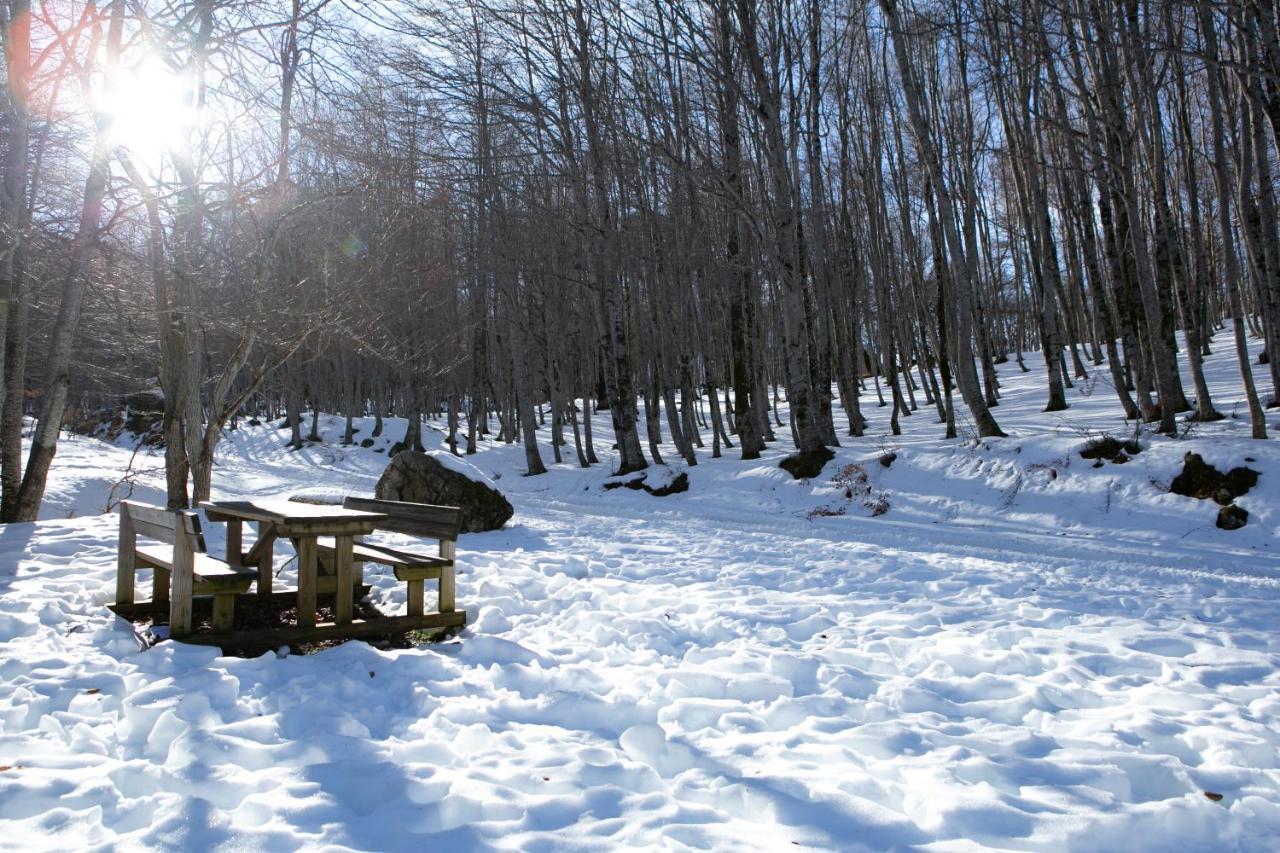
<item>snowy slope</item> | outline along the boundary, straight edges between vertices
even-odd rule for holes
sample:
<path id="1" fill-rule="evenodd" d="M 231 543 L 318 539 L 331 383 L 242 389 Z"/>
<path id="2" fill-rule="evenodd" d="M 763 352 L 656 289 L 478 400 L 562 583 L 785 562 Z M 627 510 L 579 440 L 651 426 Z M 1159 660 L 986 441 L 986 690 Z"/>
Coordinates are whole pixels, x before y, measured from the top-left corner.
<path id="1" fill-rule="evenodd" d="M 885 410 L 867 406 L 872 427 L 812 481 L 798 483 L 776 468 L 782 441 L 757 463 L 700 454 L 686 493 L 664 498 L 602 487 L 608 475 L 607 416 L 595 424 L 603 466 L 552 465 L 549 475 L 525 479 L 520 448 L 487 445 L 469 461 L 509 496 L 517 513 L 506 530 L 461 538 L 458 596 L 472 623 L 456 642 L 386 653 L 357 642 L 316 654 L 241 660 L 171 643 L 141 652 L 129 627 L 106 612 L 114 566 L 115 520 L 98 516 L 132 451 L 81 438 L 63 442 L 42 523 L 0 529 L 0 767 L 0 846 L 294 849 L 301 845 L 363 850 L 700 848 L 761 849 L 1272 850 L 1280 831 L 1280 560 L 1280 453 L 1275 442 L 1251 442 L 1244 419 L 1199 426 L 1181 440 L 1144 436 L 1145 450 L 1127 464 L 1096 467 L 1077 455 L 1088 434 L 1128 435 L 1104 376 L 1070 391 L 1071 410 L 1045 416 L 1040 374 L 1003 365 L 1004 400 L 996 412 L 1010 439 L 943 442 L 929 412 L 904 419 L 904 437 L 888 437 Z M 219 494 L 369 493 L 404 425 L 391 420 L 375 447 L 280 449 L 287 435 L 262 425 L 227 433 L 214 483 Z M 1224 468 L 1246 463 L 1263 473 L 1258 488 L 1239 501 L 1252 515 L 1242 531 L 1215 529 L 1216 505 L 1166 493 L 1188 450 Z M 858 462 L 889 511 L 877 517 L 829 482 L 847 464 Z M 160 457 L 137 454 L 134 498 L 155 501 L 161 494 Z M 1224 394 L 1236 377 L 1225 337 L 1210 365 L 1210 387 Z M 403 586 L 378 575 L 373 595 L 386 607 L 404 607 Z M 323 432 L 336 443 L 342 422 L 331 418 Z M 291 583 L 283 547 L 277 569 Z M 1227 395 L 1219 409 L 1245 411 Z"/>

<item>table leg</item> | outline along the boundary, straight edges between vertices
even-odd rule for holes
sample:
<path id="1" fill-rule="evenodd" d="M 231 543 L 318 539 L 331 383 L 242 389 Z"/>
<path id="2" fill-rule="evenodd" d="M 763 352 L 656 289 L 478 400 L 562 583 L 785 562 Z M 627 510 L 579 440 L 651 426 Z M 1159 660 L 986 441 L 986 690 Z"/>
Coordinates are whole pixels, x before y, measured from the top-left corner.
<path id="1" fill-rule="evenodd" d="M 355 561 L 353 556 L 352 586 L 363 586 L 363 579 L 364 561 Z M 364 541 L 365 537 L 362 535 L 353 537 L 353 546 Z"/>
<path id="2" fill-rule="evenodd" d="M 254 546 L 258 549 L 257 562 L 258 579 L 257 586 L 257 591 L 260 596 L 268 596 L 272 594 L 273 553 L 275 534 L 271 522 L 261 521 L 257 523 L 259 543 L 266 543 L 264 547 Z"/>
<path id="3" fill-rule="evenodd" d="M 424 615 L 424 580 L 420 578 L 412 579 L 407 582 L 407 604 L 406 611 L 408 616 L 420 616 Z"/>
<path id="4" fill-rule="evenodd" d="M 351 536 L 337 535 L 335 539 L 334 559 L 336 578 L 335 609 L 335 624 L 347 624 L 352 621 L 353 601 L 352 577 L 353 571 L 353 541 Z"/>
<path id="5" fill-rule="evenodd" d="M 227 520 L 226 545 L 226 560 L 232 567 L 242 567 L 244 558 L 243 547 L 243 520 L 236 518 Z"/>
<path id="6" fill-rule="evenodd" d="M 170 571 L 165 569 L 155 568 L 153 572 L 153 579 L 152 598 L 154 602 L 168 601 L 170 597 Z"/>
<path id="7" fill-rule="evenodd" d="M 316 623 L 317 565 L 317 545 L 315 536 L 302 536 L 297 539 L 299 586 L 298 590 L 297 619 L 299 627 L 314 627 Z"/>

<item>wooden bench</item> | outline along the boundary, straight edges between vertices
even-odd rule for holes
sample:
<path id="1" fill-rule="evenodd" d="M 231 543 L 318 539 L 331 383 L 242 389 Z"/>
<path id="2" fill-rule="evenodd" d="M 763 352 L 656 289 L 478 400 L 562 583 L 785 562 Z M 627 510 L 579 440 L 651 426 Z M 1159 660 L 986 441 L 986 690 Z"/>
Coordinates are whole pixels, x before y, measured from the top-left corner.
<path id="1" fill-rule="evenodd" d="M 359 541 L 353 545 L 354 583 L 362 583 L 362 563 L 369 562 L 390 566 L 398 580 L 406 582 L 408 589 L 407 612 L 409 616 L 421 616 L 424 612 L 424 582 L 429 579 L 438 579 L 438 613 L 450 613 L 455 610 L 456 580 L 455 570 L 456 540 L 462 524 L 462 512 L 460 508 L 364 498 L 348 497 L 342 502 L 345 508 L 387 514 L 387 520 L 378 524 L 378 529 L 439 540 L 438 553 L 434 555 L 420 554 L 403 548 Z M 333 538 L 321 537 L 318 541 L 318 550 L 322 559 L 332 558 L 334 550 Z"/>
<path id="2" fill-rule="evenodd" d="M 213 627 L 215 631 L 231 630 L 233 624 L 235 595 L 246 592 L 259 575 L 257 571 L 232 565 L 211 556 L 207 552 L 198 514 L 192 511 L 174 511 L 135 502 L 120 502 L 118 512 L 120 516 L 116 598 L 117 605 L 134 603 L 136 572 L 141 568 L 153 569 L 152 600 L 170 602 L 170 637 L 180 637 L 191 633 L 192 597 L 197 594 L 213 596 Z M 140 546 L 136 542 L 140 537 L 159 543 Z"/>

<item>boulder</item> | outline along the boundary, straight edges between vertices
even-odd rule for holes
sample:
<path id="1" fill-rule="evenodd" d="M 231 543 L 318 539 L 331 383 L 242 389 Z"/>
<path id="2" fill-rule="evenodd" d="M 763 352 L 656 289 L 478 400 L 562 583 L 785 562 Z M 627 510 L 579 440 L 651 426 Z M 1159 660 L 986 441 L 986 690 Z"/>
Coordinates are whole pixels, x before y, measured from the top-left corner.
<path id="1" fill-rule="evenodd" d="M 457 506 L 463 510 L 463 532 L 479 532 L 501 528 L 514 513 L 513 507 L 482 473 L 469 464 L 448 454 L 403 451 L 394 455 L 375 487 L 376 499 L 405 501 L 438 505 Z"/>
<path id="2" fill-rule="evenodd" d="M 645 492 L 656 497 L 663 497 L 689 491 L 689 478 L 686 472 L 676 472 L 667 466 L 663 465 L 634 474 L 622 476 L 604 483 L 603 487 L 606 491 L 622 488 Z"/>
<path id="3" fill-rule="evenodd" d="M 1218 528 L 1225 530 L 1236 530 L 1246 526 L 1249 515 L 1248 511 L 1237 505 L 1232 504 L 1220 508 L 1216 524 Z"/>
<path id="4" fill-rule="evenodd" d="M 1081 457 L 1086 459 L 1107 460 L 1120 464 L 1130 461 L 1131 456 L 1135 456 L 1143 451 L 1142 445 L 1134 439 L 1123 441 L 1107 434 L 1088 440 L 1080 452 Z"/>
<path id="5" fill-rule="evenodd" d="M 1225 474 L 1206 462 L 1199 454 L 1189 452 L 1185 455 L 1183 471 L 1171 482 L 1170 491 L 1175 494 L 1201 499 L 1211 499 L 1223 506 L 1230 504 L 1236 498 L 1243 496 L 1257 484 L 1260 473 L 1247 467 L 1233 468 Z"/>
<path id="6" fill-rule="evenodd" d="M 654 496 L 661 497 L 679 493 L 687 492 L 689 488 L 689 479 L 687 473 L 681 472 L 672 478 L 667 483 L 655 486 L 650 486 L 645 483 L 645 490 L 650 494 Z"/>
<path id="7" fill-rule="evenodd" d="M 786 471 L 796 479 L 810 479 L 818 476 L 827 462 L 834 458 L 834 452 L 827 448 L 823 447 L 814 451 L 794 453 L 786 457 L 779 463 L 779 467 Z"/>
<path id="8" fill-rule="evenodd" d="M 164 394 L 159 389 L 153 389 L 131 393 L 125 396 L 124 401 L 126 407 L 135 412 L 144 412 L 163 413 L 165 406 Z"/>

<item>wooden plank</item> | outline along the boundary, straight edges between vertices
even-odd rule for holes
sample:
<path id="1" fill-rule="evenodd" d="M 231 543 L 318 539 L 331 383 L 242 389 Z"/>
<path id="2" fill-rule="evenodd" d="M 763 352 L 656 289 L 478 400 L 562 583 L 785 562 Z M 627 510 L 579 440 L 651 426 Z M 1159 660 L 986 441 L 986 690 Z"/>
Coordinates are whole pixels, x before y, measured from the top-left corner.
<path id="1" fill-rule="evenodd" d="M 265 554 L 269 559 L 273 551 L 274 545 L 279 535 L 273 523 L 264 521 L 256 522 L 258 529 L 258 539 L 252 547 L 244 556 L 244 564 L 249 565 L 259 564 L 261 557 Z"/>
<path id="2" fill-rule="evenodd" d="M 334 519 L 292 519 L 276 523 L 281 536 L 292 538 L 326 536 L 343 536 L 366 535 L 377 529 L 378 519 L 360 518 Z"/>
<path id="3" fill-rule="evenodd" d="M 408 592 L 407 605 L 407 613 L 411 616 L 421 616 L 424 612 L 424 582 L 421 578 L 407 581 Z"/>
<path id="4" fill-rule="evenodd" d="M 201 554 L 196 554 L 196 566 L 195 573 L 199 582 L 208 582 L 215 583 L 224 580 L 251 582 L 256 580 L 256 571 L 242 566 L 232 566 L 214 558 Z"/>
<path id="5" fill-rule="evenodd" d="M 343 500 L 343 506 L 352 509 L 384 513 L 388 519 L 379 524 L 379 528 L 396 532 L 433 538 L 456 538 L 462 523 L 462 512 L 460 508 L 399 501 L 391 501 L 349 496 Z"/>
<path id="6" fill-rule="evenodd" d="M 180 536 L 174 547 L 174 555 L 171 581 L 170 620 L 170 634 L 174 637 L 181 637 L 191 633 L 192 601 L 194 581 L 194 555 L 189 537 Z"/>
<path id="7" fill-rule="evenodd" d="M 182 513 L 189 518 L 191 529 L 190 534 L 193 541 L 193 548 L 198 553 L 207 553 L 207 548 L 203 532 L 200 516 L 196 512 Z"/>
<path id="8" fill-rule="evenodd" d="M 228 520 L 226 536 L 226 562 L 233 566 L 241 566 L 246 564 L 243 549 L 243 520 L 237 518 Z"/>
<path id="9" fill-rule="evenodd" d="M 168 601 L 142 601 L 128 604 L 108 605 L 108 609 L 125 619 L 137 619 L 147 617 L 158 618 L 162 621 L 169 611 Z M 269 596 L 277 604 L 284 607 L 296 605 L 296 591 L 275 592 Z M 208 612 L 212 603 L 212 596 L 201 596 L 198 590 L 193 602 L 193 612 Z M 371 587 L 367 585 L 353 587 L 353 598 L 358 601 L 370 593 Z M 257 596 L 256 592 L 245 595 Z"/>
<path id="10" fill-rule="evenodd" d="M 397 580 L 404 581 L 431 579 L 439 579 L 448 567 L 441 565 L 428 566 L 424 565 L 393 565 L 393 571 Z"/>
<path id="11" fill-rule="evenodd" d="M 261 502 L 260 505 L 280 514 L 283 519 L 291 523 L 296 522 L 344 520 L 369 520 L 375 522 L 385 520 L 386 514 L 379 511 L 369 511 L 332 505 L 320 505 L 286 501 L 273 500 Z"/>
<path id="12" fill-rule="evenodd" d="M 439 597 L 438 608 L 441 613 L 454 612 L 456 605 L 456 571 L 455 567 L 456 557 L 456 542 L 449 540 L 442 540 L 440 544 L 440 556 L 449 561 L 449 565 L 442 570 L 439 583 Z"/>
<path id="13" fill-rule="evenodd" d="M 200 579 L 214 581 L 225 578 L 245 579 L 252 580 L 256 577 L 256 571 L 243 567 L 234 567 L 216 558 L 203 553 L 193 552 L 193 573 L 199 583 Z M 178 547 L 156 546 L 143 546 L 135 550 L 135 560 L 139 565 L 162 569 L 172 569 Z"/>
<path id="14" fill-rule="evenodd" d="M 181 639 L 186 643 L 204 645 L 271 648 L 282 645 L 338 639 L 356 639 L 397 634 L 413 630 L 439 628 L 464 627 L 466 623 L 465 611 L 445 614 L 438 613 L 357 621 L 344 625 L 325 623 L 309 627 L 286 627 L 206 634 L 195 634 Z"/>
<path id="15" fill-rule="evenodd" d="M 210 521 L 227 522 L 234 518 L 252 521 L 264 521 L 273 522 L 281 520 L 283 516 L 272 508 L 260 506 L 257 502 L 248 500 L 226 501 L 205 501 L 201 505 Z"/>
<path id="16" fill-rule="evenodd" d="M 274 543 L 278 535 L 273 524 L 265 521 L 261 521 L 257 523 L 258 529 L 258 540 L 250 551 L 246 561 L 251 565 L 256 565 L 258 570 L 258 581 L 257 590 L 259 595 L 268 596 L 272 594 L 273 578 L 273 559 Z"/>
<path id="17" fill-rule="evenodd" d="M 399 568 L 406 567 L 428 567 L 438 569 L 448 564 L 448 561 L 436 556 L 431 556 L 413 553 L 405 550 L 375 543 L 360 542 L 354 544 L 354 560 L 372 562 Z M 333 539 L 325 537 L 317 540 L 318 553 L 323 557 L 330 555 L 334 551 Z"/>
<path id="18" fill-rule="evenodd" d="M 171 573 L 169 569 L 158 568 L 153 568 L 152 595 L 152 600 L 163 604 L 167 607 L 170 596 Z"/>
<path id="19" fill-rule="evenodd" d="M 443 523 L 461 520 L 462 511 L 459 507 L 403 501 L 398 501 L 352 496 L 346 496 L 343 501 L 343 506 L 350 509 L 381 513 L 396 517 Z"/>
<path id="20" fill-rule="evenodd" d="M 393 547 L 379 544 L 364 543 L 362 547 L 365 555 L 370 562 L 379 562 L 391 565 L 443 567 L 451 562 L 441 557 L 418 554 Z"/>
<path id="21" fill-rule="evenodd" d="M 144 538 L 158 541 L 173 546 L 176 542 L 178 533 L 173 525 L 158 525 L 146 520 L 133 519 L 132 522 L 136 535 Z"/>
<path id="22" fill-rule="evenodd" d="M 298 540 L 298 567 L 299 585 L 297 599 L 297 620 L 300 627 L 313 627 L 316 623 L 316 604 L 317 556 L 314 538 L 305 537 Z"/>
<path id="23" fill-rule="evenodd" d="M 317 582 L 316 587 L 318 595 L 332 595 L 336 592 L 337 586 L 337 580 L 336 575 L 330 574 L 322 574 L 317 577 Z M 353 592 L 353 610 L 354 608 L 354 602 L 359 600 L 363 596 L 357 591 L 361 588 L 367 588 L 363 582 L 358 582 L 353 578 L 351 585 Z"/>
<path id="24" fill-rule="evenodd" d="M 397 519 L 393 517 L 386 521 L 378 524 L 378 529 L 424 538 L 437 539 L 455 537 L 458 532 L 455 525 L 451 523 L 440 524 L 426 523 L 414 520 Z"/>
<path id="25" fill-rule="evenodd" d="M 136 565 L 135 551 L 136 545 L 136 533 L 126 505 L 122 503 L 117 509 L 119 520 L 117 571 L 115 603 L 120 604 L 132 603 L 135 599 Z"/>
<path id="26" fill-rule="evenodd" d="M 336 538 L 334 557 L 336 579 L 335 604 L 335 624 L 345 624 L 352 621 L 352 548 L 353 544 L 351 537 L 341 536 Z"/>
<path id="27" fill-rule="evenodd" d="M 220 632 L 232 630 L 234 622 L 234 605 L 236 597 L 234 593 L 215 594 L 213 602 L 212 621 L 212 630 Z"/>
<path id="28" fill-rule="evenodd" d="M 270 521 L 278 524 L 286 522 L 293 524 L 320 523 L 338 521 L 380 521 L 385 519 L 385 513 L 359 511 L 338 506 L 309 504 L 276 499 L 258 499 L 249 500 L 217 501 L 205 502 L 201 505 L 210 520 L 221 521 L 234 517 L 252 521 Z"/>
<path id="29" fill-rule="evenodd" d="M 197 574 L 194 586 L 194 594 L 205 594 L 246 593 L 256 578 L 251 574 L 246 573 L 209 577 L 203 577 Z"/>
<path id="30" fill-rule="evenodd" d="M 135 523 L 143 522 L 171 530 L 180 529 L 189 534 L 195 534 L 200 533 L 194 513 L 187 511 L 173 511 L 145 504 L 128 501 L 121 504 L 127 505 L 129 514 Z"/>
<path id="31" fill-rule="evenodd" d="M 155 546 L 143 546 L 135 549 L 135 562 L 141 565 L 156 568 L 171 569 L 173 562 L 174 546 L 163 547 Z"/>

